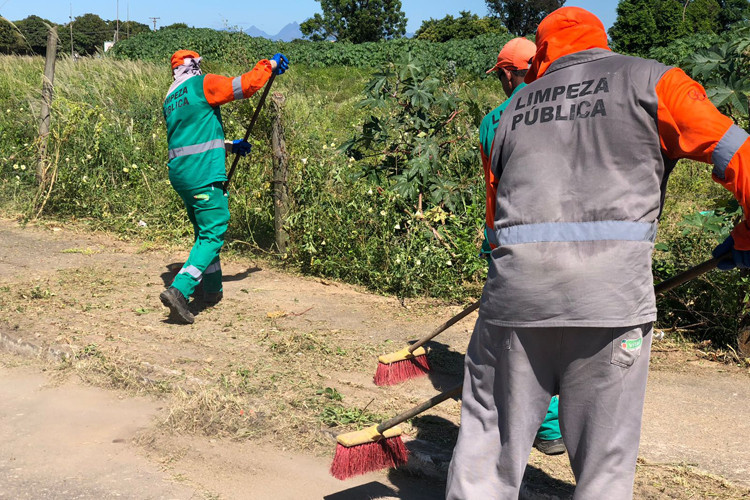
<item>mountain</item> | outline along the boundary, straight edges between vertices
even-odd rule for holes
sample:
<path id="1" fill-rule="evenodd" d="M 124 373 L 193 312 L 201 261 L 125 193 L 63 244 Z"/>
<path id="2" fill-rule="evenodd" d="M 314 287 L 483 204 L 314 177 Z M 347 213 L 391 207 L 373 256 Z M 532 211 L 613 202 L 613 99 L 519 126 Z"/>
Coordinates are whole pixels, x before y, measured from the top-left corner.
<path id="1" fill-rule="evenodd" d="M 276 35 L 270 35 L 253 25 L 243 31 L 248 35 L 254 37 L 262 37 L 270 40 L 287 42 L 304 37 L 300 30 L 299 24 L 296 22 L 292 22 L 283 27 Z"/>
<path id="2" fill-rule="evenodd" d="M 281 29 L 275 36 L 271 37 L 272 40 L 279 41 L 283 41 L 287 42 L 304 37 L 297 22 L 293 22 L 288 24 Z"/>
<path id="3" fill-rule="evenodd" d="M 269 39 L 272 37 L 266 33 L 255 26 L 253 25 L 243 31 L 248 35 L 254 37 L 261 37 Z"/>

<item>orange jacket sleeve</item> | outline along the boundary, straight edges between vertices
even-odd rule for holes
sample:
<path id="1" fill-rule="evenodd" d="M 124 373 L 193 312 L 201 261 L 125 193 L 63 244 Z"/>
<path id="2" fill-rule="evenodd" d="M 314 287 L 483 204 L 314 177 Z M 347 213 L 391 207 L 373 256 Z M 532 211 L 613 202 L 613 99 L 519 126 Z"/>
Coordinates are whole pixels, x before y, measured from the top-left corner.
<path id="1" fill-rule="evenodd" d="M 681 69 L 673 68 L 665 73 L 656 86 L 656 92 L 658 99 L 658 125 L 661 145 L 666 155 L 673 159 L 686 158 L 714 164 L 712 178 L 731 192 L 742 207 L 746 217 L 732 232 L 735 242 L 735 248 L 739 250 L 750 250 L 750 227 L 746 218 L 750 213 L 750 144 L 747 133 L 739 127 L 728 117 L 720 113 L 708 99 L 702 86 L 690 78 Z"/>
<path id="2" fill-rule="evenodd" d="M 480 141 L 480 153 L 484 172 L 486 191 L 485 217 L 487 241 L 492 249 L 497 247 L 497 241 L 494 229 L 494 222 L 496 207 L 498 181 L 491 169 L 491 162 L 489 152 L 485 152 Z"/>
<path id="3" fill-rule="evenodd" d="M 207 74 L 204 80 L 204 93 L 208 103 L 212 106 L 219 106 L 235 100 L 251 97 L 258 90 L 263 87 L 271 75 L 272 69 L 270 61 L 264 59 L 258 62 L 252 70 L 237 77 L 229 77 L 213 74 Z"/>

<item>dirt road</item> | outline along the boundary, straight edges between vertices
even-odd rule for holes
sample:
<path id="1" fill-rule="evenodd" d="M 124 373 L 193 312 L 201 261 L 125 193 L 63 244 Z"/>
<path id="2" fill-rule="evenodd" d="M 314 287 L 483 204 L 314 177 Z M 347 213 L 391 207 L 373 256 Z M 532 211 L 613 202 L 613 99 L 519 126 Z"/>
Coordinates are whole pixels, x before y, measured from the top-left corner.
<path id="1" fill-rule="evenodd" d="M 354 287 L 272 270 L 262 263 L 225 258 L 225 300 L 215 308 L 199 311 L 194 326 L 169 324 L 157 296 L 172 275 L 167 266 L 181 262 L 186 249 L 163 249 L 63 227 L 20 227 L 12 221 L 0 221 L 0 345 L 18 354 L 0 356 L 0 498 L 166 498 L 349 499 L 394 497 L 413 499 L 441 498 L 443 462 L 437 463 L 430 479 L 398 472 L 374 473 L 342 483 L 327 476 L 335 433 L 393 414 L 460 380 L 461 359 L 474 318 L 469 317 L 432 343 L 431 358 L 437 369 L 434 375 L 391 388 L 377 388 L 371 382 L 377 354 L 394 351 L 461 309 L 428 301 L 402 303 L 392 298 L 371 295 Z M 706 361 L 678 343 L 657 343 L 648 390 L 636 498 L 750 498 L 750 454 L 744 438 L 750 434 L 750 379 L 746 369 Z M 407 432 L 449 453 L 457 430 L 459 402 L 449 401 L 406 426 Z M 530 495 L 548 493 L 563 497 L 571 491 L 572 479 L 566 457 L 545 457 L 533 451 L 529 471 Z"/>

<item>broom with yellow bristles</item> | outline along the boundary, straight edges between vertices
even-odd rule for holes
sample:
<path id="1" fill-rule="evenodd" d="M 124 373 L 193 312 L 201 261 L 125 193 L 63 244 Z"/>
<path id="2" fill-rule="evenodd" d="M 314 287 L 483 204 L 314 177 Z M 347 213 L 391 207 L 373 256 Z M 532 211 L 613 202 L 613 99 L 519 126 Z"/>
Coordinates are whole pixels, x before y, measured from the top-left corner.
<path id="1" fill-rule="evenodd" d="M 381 386 L 397 384 L 428 373 L 431 369 L 427 358 L 427 352 L 422 346 L 433 338 L 447 329 L 479 308 L 480 302 L 478 301 L 469 306 L 459 313 L 413 344 L 397 352 L 379 356 L 379 361 L 374 380 L 375 385 Z"/>
<path id="2" fill-rule="evenodd" d="M 422 346 L 447 329 L 479 308 L 480 302 L 478 301 L 469 306 L 459 313 L 416 342 L 401 350 L 388 354 L 379 356 L 379 362 L 374 379 L 374 383 L 379 386 L 394 385 L 428 373 L 431 369 L 426 356 L 427 352 Z M 720 260 L 727 258 L 730 254 L 725 254 L 704 262 L 658 284 L 654 289 L 656 294 L 663 293 L 702 274 L 715 268 Z"/>
<path id="3" fill-rule="evenodd" d="M 337 437 L 337 445 L 335 455 L 329 472 L 338 479 L 343 480 L 351 477 L 380 469 L 397 467 L 406 463 L 408 456 L 408 452 L 401 438 L 402 431 L 397 425 L 433 407 L 450 398 L 460 397 L 462 384 L 431 398 L 409 410 L 378 425 L 361 430 L 342 434 Z"/>
<path id="4" fill-rule="evenodd" d="M 448 391 L 442 393 L 383 423 L 362 430 L 339 435 L 337 439 L 337 446 L 335 456 L 330 471 L 333 476 L 341 480 L 357 475 L 383 468 L 395 467 L 407 463 L 408 453 L 401 438 L 402 431 L 397 425 L 450 398 L 460 396 L 462 384 Z M 704 262 L 660 283 L 653 288 L 656 295 L 661 294 L 670 290 L 717 267 L 718 263 L 726 258 L 731 258 L 728 253 Z M 479 301 L 449 320 L 423 340 L 425 342 L 478 308 Z"/>

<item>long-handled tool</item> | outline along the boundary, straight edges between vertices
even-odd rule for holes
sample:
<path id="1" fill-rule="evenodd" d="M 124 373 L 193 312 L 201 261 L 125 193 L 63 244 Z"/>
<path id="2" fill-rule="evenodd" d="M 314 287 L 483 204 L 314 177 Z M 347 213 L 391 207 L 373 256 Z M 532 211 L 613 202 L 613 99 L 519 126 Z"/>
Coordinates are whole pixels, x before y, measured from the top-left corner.
<path id="1" fill-rule="evenodd" d="M 479 308 L 480 302 L 478 301 L 467 307 L 462 311 L 448 320 L 428 334 L 421 338 L 416 342 L 403 349 L 393 353 L 379 356 L 378 365 L 374 379 L 374 383 L 379 386 L 397 384 L 427 373 L 430 369 L 425 350 L 422 346 L 447 329 Z"/>
<path id="2" fill-rule="evenodd" d="M 654 286 L 654 291 L 656 295 L 664 293 L 713 269 L 716 268 L 719 262 L 725 260 L 732 252 L 727 252 L 729 253 L 708 260 L 689 269 L 677 275 L 667 279 Z"/>
<path id="3" fill-rule="evenodd" d="M 267 82 L 259 101 L 255 109 L 250 123 L 247 128 L 243 140 L 247 141 L 259 115 L 259 113 L 264 104 L 273 82 L 276 76 L 276 72 L 272 72 L 271 76 Z M 227 175 L 227 179 L 224 185 L 224 189 L 227 189 L 239 162 L 240 156 L 239 154 L 235 154 L 231 167 Z"/>
<path id="4" fill-rule="evenodd" d="M 402 432 L 398 425 L 450 398 L 460 396 L 463 385 L 459 385 L 432 398 L 378 425 L 358 431 L 342 434 L 337 437 L 337 446 L 335 456 L 330 470 L 332 475 L 339 479 L 344 479 L 360 474 L 388 467 L 395 467 L 405 464 L 408 457 L 408 453 L 400 436 Z M 704 262 L 658 284 L 654 288 L 655 294 L 662 294 L 717 267 L 718 263 L 726 258 L 728 253 Z M 428 336 L 433 337 L 477 308 L 479 303 L 477 302 L 446 322 Z"/>
<path id="5" fill-rule="evenodd" d="M 401 438 L 402 432 L 398 425 L 435 406 L 450 398 L 460 397 L 462 388 L 461 384 L 430 399 L 378 425 L 361 430 L 339 435 L 337 439 L 336 453 L 330 469 L 331 474 L 335 477 L 342 480 L 350 477 L 379 469 L 396 467 L 406 463 L 408 456 L 408 452 Z"/>
<path id="6" fill-rule="evenodd" d="M 414 343 L 403 349 L 389 354 L 379 356 L 378 365 L 374 379 L 374 383 L 379 386 L 394 385 L 425 374 L 430 371 L 426 350 L 422 346 L 447 329 L 479 308 L 480 301 L 477 301 Z M 654 289 L 656 294 L 660 294 L 672 289 L 716 267 L 719 261 L 726 257 L 725 255 L 704 262 L 656 285 Z"/>

